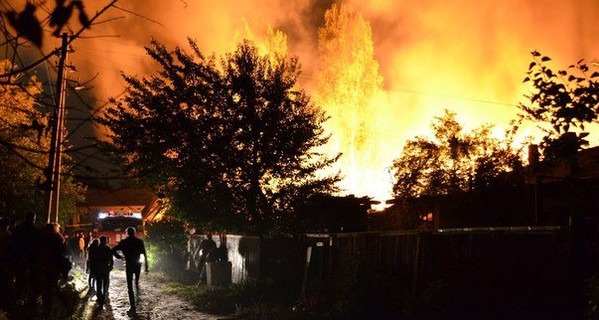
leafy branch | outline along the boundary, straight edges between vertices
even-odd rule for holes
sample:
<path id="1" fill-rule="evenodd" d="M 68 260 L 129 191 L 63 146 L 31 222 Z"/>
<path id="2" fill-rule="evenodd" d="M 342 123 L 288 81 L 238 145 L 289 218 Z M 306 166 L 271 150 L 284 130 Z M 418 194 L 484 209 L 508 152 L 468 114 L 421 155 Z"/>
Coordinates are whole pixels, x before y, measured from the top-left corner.
<path id="1" fill-rule="evenodd" d="M 75 39 L 79 38 L 82 33 L 93 25 L 95 21 L 109 9 L 114 6 L 118 0 L 113 0 L 96 13 L 90 20 L 84 12 L 81 1 L 72 1 L 68 6 L 64 6 L 65 0 L 56 0 L 57 8 L 50 14 L 50 25 L 56 27 L 54 32 L 56 36 L 71 17 L 74 8 L 79 9 L 79 20 L 83 27 L 78 30 L 68 39 L 67 44 L 70 45 Z M 9 11 L 3 14 L 7 19 L 12 27 L 16 30 L 18 35 L 27 39 L 40 48 L 42 41 L 42 27 L 33 14 L 36 8 L 34 4 L 28 2 L 25 9 L 20 14 L 13 11 Z M 56 48 L 49 53 L 44 55 L 37 60 L 25 66 L 0 74 L 0 78 L 10 78 L 21 73 L 28 72 L 58 53 L 60 48 Z M 15 41 L 19 38 L 16 36 Z"/>
<path id="2" fill-rule="evenodd" d="M 599 100 L 599 71 L 593 71 L 582 59 L 571 65 L 566 69 L 555 72 L 545 64 L 552 60 L 536 51 L 532 51 L 533 60 L 530 64 L 524 82 L 532 82 L 533 90 L 527 97 L 530 103 L 518 105 L 522 112 L 520 116 L 524 119 L 536 122 L 546 134 L 541 143 L 541 147 L 546 158 L 555 160 L 571 159 L 579 149 L 589 144 L 586 138 L 589 134 L 583 130 L 590 124 L 598 122 Z"/>

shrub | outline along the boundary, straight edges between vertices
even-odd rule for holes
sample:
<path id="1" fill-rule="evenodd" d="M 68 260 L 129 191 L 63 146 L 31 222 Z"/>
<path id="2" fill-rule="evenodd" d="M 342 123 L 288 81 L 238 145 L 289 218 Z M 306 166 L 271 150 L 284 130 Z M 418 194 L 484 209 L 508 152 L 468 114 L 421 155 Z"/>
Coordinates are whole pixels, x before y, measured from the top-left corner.
<path id="1" fill-rule="evenodd" d="M 174 220 L 162 220 L 150 223 L 146 228 L 147 232 L 146 243 L 150 265 L 154 269 L 172 273 L 176 273 L 184 268 L 187 240 L 184 228 L 182 223 Z"/>

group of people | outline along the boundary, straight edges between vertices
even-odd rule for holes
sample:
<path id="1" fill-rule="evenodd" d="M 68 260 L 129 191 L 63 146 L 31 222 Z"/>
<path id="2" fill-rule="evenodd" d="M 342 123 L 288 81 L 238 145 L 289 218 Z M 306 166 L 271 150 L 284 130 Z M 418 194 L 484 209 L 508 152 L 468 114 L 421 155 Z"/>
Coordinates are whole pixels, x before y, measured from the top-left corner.
<path id="1" fill-rule="evenodd" d="M 76 232 L 69 234 L 65 234 L 65 241 L 71 257 L 73 262 L 83 264 L 86 260 L 86 251 L 94 237 L 92 231 L 86 232 Z"/>
<path id="2" fill-rule="evenodd" d="M 125 270 L 130 306 L 129 313 L 136 313 L 136 305 L 135 292 L 139 293 L 139 281 L 142 265 L 142 255 L 144 259 L 145 272 L 148 272 L 148 261 L 145 246 L 143 241 L 135 236 L 136 230 L 132 227 L 126 228 L 127 237 L 119 242 L 119 243 L 111 249 L 108 244 L 110 238 L 103 236 L 92 240 L 88 249 L 88 258 L 89 274 L 88 283 L 90 287 L 95 289 L 98 304 L 101 309 L 106 302 L 108 297 L 110 277 L 110 272 L 113 268 L 114 264 L 113 256 L 119 259 L 125 259 Z"/>
<path id="3" fill-rule="evenodd" d="M 42 305 L 42 318 L 48 318 L 52 312 L 54 298 L 58 295 L 59 280 L 67 280 L 73 264 L 70 258 L 83 259 L 80 255 L 75 256 L 70 252 L 68 243 L 63 236 L 57 223 L 50 223 L 41 228 L 36 225 L 36 216 L 34 212 L 27 212 L 23 222 L 12 228 L 6 218 L 0 216 L 0 312 L 17 313 L 19 318 L 34 318 L 38 310 L 37 302 L 41 297 Z M 135 236 L 136 230 L 131 227 L 126 230 L 128 236 L 111 249 L 108 245 L 108 237 L 104 236 L 91 240 L 88 248 L 89 284 L 91 289 L 95 289 L 98 304 L 101 309 L 107 301 L 110 273 L 114 265 L 113 257 L 125 260 L 125 268 L 130 306 L 129 312 L 136 312 L 135 288 L 139 294 L 139 280 L 142 264 L 142 254 L 146 273 L 148 269 L 148 261 L 144 242 Z"/>
<path id="4" fill-rule="evenodd" d="M 98 238 L 93 239 L 88 249 L 88 256 L 87 265 L 89 273 L 88 284 L 91 290 L 95 289 L 98 305 L 102 308 L 106 301 L 108 295 L 109 279 L 109 272 L 113 269 L 114 263 L 112 250 L 108 245 L 108 239 L 105 235 Z"/>
<path id="5" fill-rule="evenodd" d="M 55 223 L 49 223 L 40 228 L 35 224 L 37 215 L 33 212 L 27 212 L 22 223 L 11 229 L 9 222 L 6 218 L 0 218 L 0 310 L 7 312 L 19 312 L 18 317 L 31 318 L 39 311 L 37 304 L 38 299 L 41 298 L 42 304 L 41 312 L 43 317 L 47 318 L 52 312 L 54 299 L 58 292 L 59 281 L 67 278 L 72 265 L 68 257 L 64 239 L 59 230 L 59 225 Z"/>

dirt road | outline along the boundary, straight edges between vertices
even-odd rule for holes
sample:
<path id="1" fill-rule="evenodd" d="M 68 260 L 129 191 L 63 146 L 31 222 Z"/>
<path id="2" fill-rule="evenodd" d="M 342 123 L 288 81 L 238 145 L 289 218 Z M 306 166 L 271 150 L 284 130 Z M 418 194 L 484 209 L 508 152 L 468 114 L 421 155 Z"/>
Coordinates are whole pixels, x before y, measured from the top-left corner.
<path id="1" fill-rule="evenodd" d="M 217 320 L 226 318 L 207 314 L 196 311 L 191 304 L 172 294 L 163 292 L 164 284 L 158 282 L 142 273 L 140 280 L 140 289 L 141 293 L 138 299 L 137 314 L 128 314 L 129 305 L 125 275 L 123 270 L 116 269 L 111 272 L 109 295 L 109 299 L 103 309 L 99 309 L 97 304 L 95 295 L 88 294 L 83 320 L 110 320 L 133 319 L 183 319 L 206 320 Z"/>

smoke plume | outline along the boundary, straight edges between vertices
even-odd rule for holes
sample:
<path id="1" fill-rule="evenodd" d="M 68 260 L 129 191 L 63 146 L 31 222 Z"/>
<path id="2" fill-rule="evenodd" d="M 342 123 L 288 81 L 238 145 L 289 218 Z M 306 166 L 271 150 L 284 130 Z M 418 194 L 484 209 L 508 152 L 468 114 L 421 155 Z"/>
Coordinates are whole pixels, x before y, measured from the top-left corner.
<path id="1" fill-rule="evenodd" d="M 518 114 L 517 104 L 526 100 L 522 97 L 529 89 L 522 84 L 533 49 L 551 57 L 555 67 L 560 69 L 584 57 L 588 61 L 598 58 L 596 37 L 598 29 L 599 3 L 592 0 L 568 1 L 548 0 L 543 1 L 523 0 L 489 1 L 462 0 L 450 1 L 350 0 L 344 2 L 350 17 L 344 30 L 350 32 L 361 27 L 359 34 L 337 34 L 346 41 L 359 41 L 364 46 L 372 45 L 372 54 L 367 52 L 360 63 L 355 56 L 360 48 L 347 43 L 338 50 L 323 50 L 323 40 L 319 41 L 319 32 L 325 25 L 325 15 L 335 5 L 333 1 L 260 0 L 254 1 L 210 0 L 194 1 L 123 0 L 104 17 L 105 23 L 95 26 L 73 45 L 71 60 L 79 69 L 81 79 L 99 73 L 92 94 L 101 102 L 124 91 L 120 73 L 147 75 L 155 69 L 143 48 L 153 37 L 170 47 L 185 46 L 187 37 L 195 38 L 204 53 L 220 55 L 234 49 L 238 41 L 247 37 L 265 39 L 269 30 L 279 30 L 287 37 L 286 48 L 289 55 L 298 56 L 303 68 L 300 83 L 331 116 L 330 129 L 335 136 L 333 149 L 341 151 L 349 158 L 342 169 L 351 182 L 344 185 L 349 193 L 382 197 L 388 196 L 390 179 L 385 169 L 401 151 L 402 142 L 418 134 L 427 134 L 431 120 L 445 109 L 454 110 L 467 129 L 489 122 L 502 129 Z M 336 106 L 331 102 L 336 93 L 328 92 L 319 80 L 326 76 L 326 67 L 337 68 L 341 74 L 364 67 L 364 63 L 371 64 L 372 68 L 361 77 L 354 74 L 358 98 L 348 98 L 341 104 Z M 103 4 L 98 1 L 84 1 L 90 13 L 99 10 Z M 348 65 L 341 65 L 342 56 Z M 350 83 L 336 82 L 340 86 Z"/>

